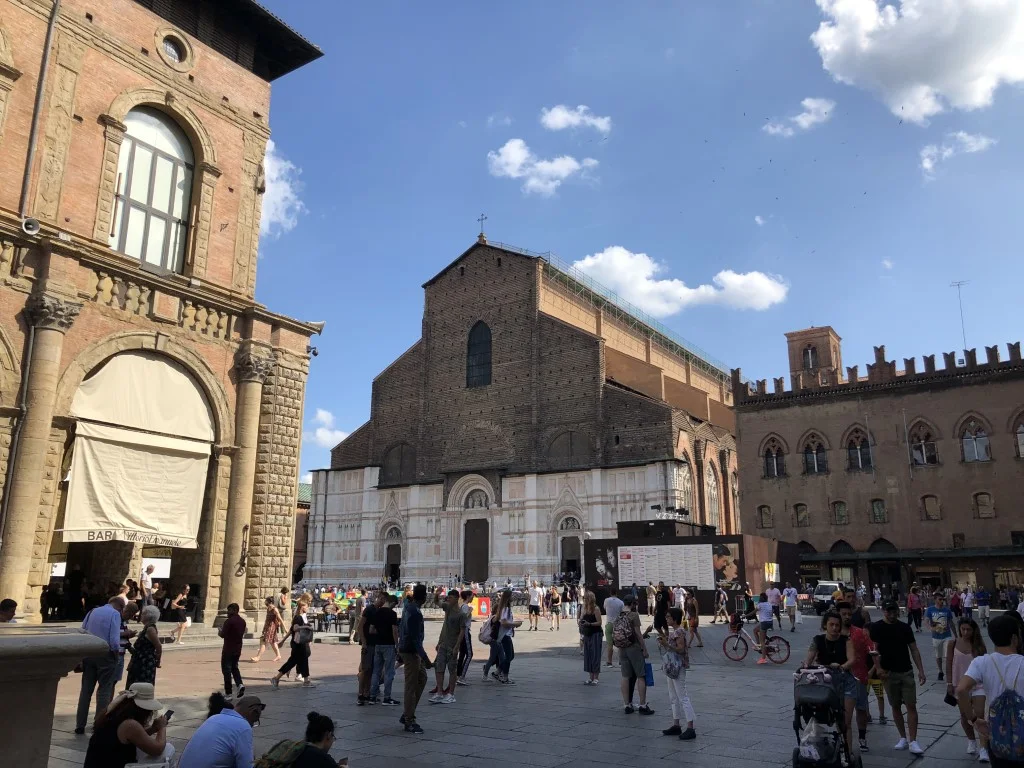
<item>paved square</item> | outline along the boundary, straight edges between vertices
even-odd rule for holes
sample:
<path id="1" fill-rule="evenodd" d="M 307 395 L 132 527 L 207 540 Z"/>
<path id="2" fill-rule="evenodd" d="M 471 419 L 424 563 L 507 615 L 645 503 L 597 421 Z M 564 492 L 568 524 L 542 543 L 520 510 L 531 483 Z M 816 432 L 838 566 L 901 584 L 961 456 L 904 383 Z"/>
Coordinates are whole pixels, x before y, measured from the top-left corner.
<path id="1" fill-rule="evenodd" d="M 740 664 L 726 659 L 721 649 L 726 627 L 703 625 L 705 648 L 694 648 L 687 684 L 696 713 L 697 740 L 686 743 L 659 733 L 670 721 L 666 688 L 654 642 L 649 644 L 656 667 L 656 684 L 649 697 L 655 716 L 625 715 L 620 704 L 618 667 L 604 669 L 599 687 L 583 686 L 582 657 L 577 653 L 575 623 L 570 618 L 559 631 L 518 632 L 511 674 L 516 687 L 481 682 L 482 650 L 477 642 L 469 687 L 459 687 L 455 705 L 429 705 L 425 696 L 416 715 L 426 734 L 419 736 L 405 735 L 398 722 L 401 708 L 355 706 L 358 646 L 317 643 L 313 648 L 310 667 L 319 688 L 303 689 L 292 681 L 273 691 L 267 681 L 275 668 L 268 653 L 259 665 L 242 661 L 248 692 L 260 695 L 268 706 L 254 737 L 257 756 L 281 738 L 302 738 L 306 712 L 314 709 L 335 719 L 338 740 L 331 754 L 349 757 L 352 768 L 393 768 L 400 758 L 403 767 L 536 766 L 540 768 L 627 765 L 633 768 L 677 762 L 711 768 L 753 768 L 790 763 L 795 740 L 792 728 L 792 674 L 803 658 L 815 624 L 806 622 L 790 635 L 794 651 L 786 665 L 756 665 L 753 651 Z M 966 744 L 955 709 L 942 703 L 946 685 L 935 680 L 934 662 L 924 653 L 929 681 L 919 695 L 921 721 L 919 740 L 926 752 L 922 759 L 891 750 L 898 737 L 890 719 L 887 726 L 870 725 L 864 765 L 885 768 L 967 766 Z M 191 648 L 169 649 L 157 679 L 157 696 L 176 712 L 169 734 L 179 754 L 205 713 L 205 698 L 221 685 L 218 648 Z M 58 695 L 50 768 L 81 767 L 88 738 L 72 734 L 80 677 L 73 674 L 61 682 Z M 394 682 L 394 697 L 402 698 L 403 675 L 400 670 Z M 427 638 L 432 640 L 440 630 L 439 622 L 427 622 Z M 247 645 L 244 660 L 256 649 Z M 873 695 L 870 710 L 878 715 Z"/>

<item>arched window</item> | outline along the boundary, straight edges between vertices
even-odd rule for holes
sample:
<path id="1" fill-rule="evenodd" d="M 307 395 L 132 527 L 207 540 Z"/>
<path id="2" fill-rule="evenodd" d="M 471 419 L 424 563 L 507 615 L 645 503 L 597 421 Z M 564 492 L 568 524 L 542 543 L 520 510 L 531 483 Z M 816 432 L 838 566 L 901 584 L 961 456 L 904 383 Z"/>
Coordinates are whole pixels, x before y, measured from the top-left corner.
<path id="1" fill-rule="evenodd" d="M 685 510 L 692 515 L 693 507 L 693 480 L 691 471 L 691 467 L 688 461 L 685 459 L 675 465 L 676 481 L 676 506 L 679 511 Z"/>
<path id="2" fill-rule="evenodd" d="M 785 455 L 782 446 L 777 439 L 771 438 L 766 445 L 764 455 L 764 477 L 769 479 L 782 477 L 786 477 L 785 460 Z"/>
<path id="3" fill-rule="evenodd" d="M 868 438 L 861 430 L 857 429 L 850 436 L 847 443 L 848 463 L 848 470 L 853 471 L 871 470 L 872 466 L 872 454 Z"/>
<path id="4" fill-rule="evenodd" d="M 588 460 L 588 453 L 585 439 L 580 433 L 573 431 L 567 431 L 561 433 L 551 440 L 548 447 L 548 458 L 552 466 L 556 468 L 565 468 L 581 466 Z"/>
<path id="5" fill-rule="evenodd" d="M 710 526 L 718 527 L 720 514 L 719 509 L 720 502 L 718 477 L 713 463 L 708 461 L 705 471 L 705 481 L 707 500 L 707 515 L 706 524 Z"/>
<path id="6" fill-rule="evenodd" d="M 470 330 L 468 338 L 466 372 L 466 388 L 488 386 L 492 380 L 492 351 L 491 332 L 488 326 L 482 321 L 478 321 Z"/>
<path id="7" fill-rule="evenodd" d="M 972 418 L 965 426 L 961 434 L 961 440 L 964 462 L 982 462 L 991 460 L 989 439 L 983 426 Z"/>
<path id="8" fill-rule="evenodd" d="M 910 439 L 911 463 L 916 466 L 938 465 L 936 446 L 932 432 L 926 424 L 919 422 L 910 430 Z"/>
<path id="9" fill-rule="evenodd" d="M 870 522 L 880 524 L 887 522 L 887 512 L 884 500 L 880 499 L 874 499 L 871 501 L 870 514 Z"/>
<path id="10" fill-rule="evenodd" d="M 766 505 L 762 505 L 757 508 L 757 528 L 773 528 L 774 524 L 772 512 L 770 507 Z"/>
<path id="11" fill-rule="evenodd" d="M 975 516 L 980 519 L 995 518 L 995 513 L 991 495 L 983 492 L 973 495 L 974 502 Z"/>
<path id="12" fill-rule="evenodd" d="M 794 525 L 797 527 L 806 527 L 810 525 L 810 520 L 808 508 L 806 504 L 796 504 L 794 507 Z"/>
<path id="13" fill-rule="evenodd" d="M 1018 421 L 1018 424 L 1015 431 L 1015 445 L 1018 458 L 1024 458 L 1024 417 Z"/>
<path id="14" fill-rule="evenodd" d="M 416 475 L 416 453 L 414 447 L 406 443 L 400 443 L 389 450 L 385 455 L 382 468 L 380 480 L 380 485 L 409 485 L 415 483 Z"/>
<path id="15" fill-rule="evenodd" d="M 837 501 L 832 503 L 833 517 L 833 521 L 835 525 L 847 525 L 849 522 L 848 508 L 846 503 L 842 501 Z"/>
<path id="16" fill-rule="evenodd" d="M 128 256 L 176 273 L 183 272 L 186 243 L 188 239 L 194 160 L 192 147 L 184 132 L 164 113 L 152 108 L 139 107 L 129 112 L 125 119 L 126 132 L 120 148 L 116 185 L 115 208 L 109 239 L 110 246 Z"/>
<path id="17" fill-rule="evenodd" d="M 827 455 L 826 450 L 822 441 L 815 436 L 809 439 L 804 447 L 804 470 L 805 474 L 821 474 L 828 472 Z"/>
<path id="18" fill-rule="evenodd" d="M 941 509 L 938 498 L 933 495 L 926 495 L 921 498 L 922 516 L 924 520 L 934 521 L 941 520 Z"/>
<path id="19" fill-rule="evenodd" d="M 807 345 L 803 353 L 803 363 L 805 370 L 812 370 L 818 368 L 818 358 L 816 348 L 812 345 Z"/>

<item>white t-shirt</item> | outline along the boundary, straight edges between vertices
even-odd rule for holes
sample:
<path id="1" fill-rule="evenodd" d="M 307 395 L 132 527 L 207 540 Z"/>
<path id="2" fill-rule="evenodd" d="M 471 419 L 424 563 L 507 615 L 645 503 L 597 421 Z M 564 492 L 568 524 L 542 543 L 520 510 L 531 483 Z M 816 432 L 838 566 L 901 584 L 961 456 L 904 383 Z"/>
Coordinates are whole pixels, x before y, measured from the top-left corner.
<path id="1" fill-rule="evenodd" d="M 768 602 L 772 605 L 779 605 L 781 601 L 782 594 L 777 588 L 773 587 L 766 591 L 766 595 L 768 599 Z"/>
<path id="2" fill-rule="evenodd" d="M 966 673 L 971 678 L 980 682 L 990 704 L 1010 686 L 1014 686 L 1015 691 L 1024 697 L 1024 656 L 1017 654 L 1003 654 L 994 652 L 973 659 Z"/>
<path id="3" fill-rule="evenodd" d="M 607 598 L 604 602 L 604 611 L 605 609 L 607 623 L 612 624 L 618 617 L 624 608 L 624 604 L 622 600 L 617 597 L 612 596 Z"/>
<path id="4" fill-rule="evenodd" d="M 762 622 L 769 622 L 773 621 L 773 616 L 772 607 L 770 602 L 765 601 L 757 603 L 757 612 L 758 620 Z"/>
<path id="5" fill-rule="evenodd" d="M 785 606 L 790 607 L 797 607 L 798 591 L 793 587 L 788 587 L 783 590 L 783 594 L 785 599 Z"/>
<path id="6" fill-rule="evenodd" d="M 148 595 L 152 590 L 152 580 L 151 576 L 147 572 L 143 571 L 140 577 L 139 584 L 144 593 Z"/>
<path id="7" fill-rule="evenodd" d="M 529 591 L 530 606 L 540 606 L 543 598 L 543 590 L 538 587 L 531 587 Z"/>
<path id="8" fill-rule="evenodd" d="M 973 608 L 975 601 L 975 597 L 973 592 L 967 592 L 962 595 L 962 603 L 964 608 Z"/>

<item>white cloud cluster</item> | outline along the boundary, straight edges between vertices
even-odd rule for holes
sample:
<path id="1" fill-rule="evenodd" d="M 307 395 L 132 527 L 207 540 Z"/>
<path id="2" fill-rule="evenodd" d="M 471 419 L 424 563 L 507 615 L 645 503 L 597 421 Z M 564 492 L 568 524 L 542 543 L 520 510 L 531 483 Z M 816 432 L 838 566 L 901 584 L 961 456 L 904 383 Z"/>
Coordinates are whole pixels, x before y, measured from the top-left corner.
<path id="1" fill-rule="evenodd" d="M 920 150 L 920 167 L 926 179 L 933 178 L 938 165 L 959 154 L 971 154 L 984 151 L 997 143 L 995 139 L 979 134 L 970 134 L 962 131 L 947 134 L 946 140 L 939 144 L 928 144 Z"/>
<path id="2" fill-rule="evenodd" d="M 522 139 L 515 138 L 510 140 L 498 150 L 488 152 L 488 163 L 491 176 L 522 179 L 522 191 L 527 194 L 533 193 L 546 197 L 551 196 L 564 181 L 577 174 L 581 176 L 598 165 L 598 160 L 591 158 L 585 158 L 581 161 L 567 154 L 550 159 L 539 159 Z"/>
<path id="3" fill-rule="evenodd" d="M 579 105 L 573 109 L 560 104 L 550 108 L 541 108 L 540 122 L 545 128 L 555 131 L 564 130 L 569 128 L 590 127 L 606 135 L 611 132 L 612 122 L 610 116 L 598 116 L 593 114 L 587 105 Z"/>
<path id="4" fill-rule="evenodd" d="M 575 267 L 609 288 L 626 300 L 656 317 L 670 316 L 692 306 L 705 305 L 717 305 L 735 309 L 765 310 L 785 300 L 789 287 L 781 277 L 756 271 L 739 273 L 729 270 L 720 271 L 712 279 L 712 284 L 705 284 L 692 288 L 679 279 L 657 277 L 667 269 L 645 253 L 634 253 L 621 246 L 611 246 L 600 252 L 586 257 L 574 263 Z"/>
<path id="5" fill-rule="evenodd" d="M 755 222 L 759 227 L 765 225 L 765 218 L 759 215 L 755 215 L 754 220 Z"/>
<path id="6" fill-rule="evenodd" d="M 268 140 L 264 162 L 266 189 L 262 201 L 262 212 L 260 222 L 260 235 L 277 237 L 297 227 L 299 216 L 307 210 L 300 197 L 302 185 L 299 179 L 301 170 L 277 152 L 275 142 Z"/>
<path id="7" fill-rule="evenodd" d="M 893 0 L 893 4 L 881 4 L 876 0 L 815 0 L 825 19 L 811 37 L 825 68 L 835 80 L 877 93 L 893 114 L 919 124 L 948 109 L 973 110 L 991 105 L 998 85 L 1024 82 L 1024 5 L 1018 0 Z"/>
<path id="8" fill-rule="evenodd" d="M 507 115 L 492 114 L 487 117 L 487 127 L 499 126 L 506 127 L 511 125 L 512 119 Z"/>
<path id="9" fill-rule="evenodd" d="M 881 264 L 885 270 L 892 270 L 894 266 L 894 262 L 891 260 L 886 258 L 881 261 Z"/>
<path id="10" fill-rule="evenodd" d="M 303 439 L 325 449 L 332 449 L 350 434 L 335 427 L 335 417 L 329 410 L 317 408 L 309 430 L 304 430 Z"/>
<path id="11" fill-rule="evenodd" d="M 300 477 L 300 482 L 304 484 L 312 484 L 313 477 L 311 472 L 305 472 Z"/>
<path id="12" fill-rule="evenodd" d="M 761 129 L 768 133 L 788 138 L 793 136 L 797 131 L 807 131 L 817 125 L 828 121 L 835 107 L 835 102 L 829 99 L 808 97 L 800 101 L 804 111 L 788 118 L 786 122 L 767 122 Z"/>

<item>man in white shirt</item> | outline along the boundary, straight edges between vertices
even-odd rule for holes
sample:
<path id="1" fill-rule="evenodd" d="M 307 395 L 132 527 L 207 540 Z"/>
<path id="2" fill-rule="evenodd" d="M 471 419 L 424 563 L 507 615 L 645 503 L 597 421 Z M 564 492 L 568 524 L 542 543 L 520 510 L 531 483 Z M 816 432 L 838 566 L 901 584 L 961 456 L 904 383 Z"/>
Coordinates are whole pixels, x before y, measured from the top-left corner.
<path id="1" fill-rule="evenodd" d="M 609 595 L 604 601 L 603 606 L 606 617 L 604 624 L 605 630 L 605 644 L 607 651 L 606 666 L 612 666 L 613 648 L 612 638 L 613 634 L 613 624 L 624 608 L 624 604 L 622 600 L 617 597 L 615 588 L 610 588 Z"/>
<path id="2" fill-rule="evenodd" d="M 782 595 L 776 584 L 771 584 L 766 591 L 768 601 L 772 607 L 772 614 L 778 622 L 780 631 L 782 627 L 781 613 Z"/>
<path id="3" fill-rule="evenodd" d="M 152 594 L 153 590 L 152 581 L 152 574 L 155 569 L 154 565 L 150 563 L 143 571 L 140 577 L 139 586 L 141 593 L 142 605 L 152 605 L 153 601 Z"/>
<path id="4" fill-rule="evenodd" d="M 543 603 L 544 593 L 535 580 L 529 588 L 529 600 L 528 615 L 530 627 L 528 631 L 538 631 L 538 625 Z"/>
<path id="5" fill-rule="evenodd" d="M 798 600 L 798 591 L 792 586 L 790 582 L 786 582 L 785 588 L 782 592 L 785 608 L 791 624 L 791 632 L 795 632 L 796 615 Z"/>

